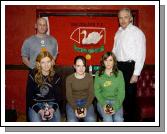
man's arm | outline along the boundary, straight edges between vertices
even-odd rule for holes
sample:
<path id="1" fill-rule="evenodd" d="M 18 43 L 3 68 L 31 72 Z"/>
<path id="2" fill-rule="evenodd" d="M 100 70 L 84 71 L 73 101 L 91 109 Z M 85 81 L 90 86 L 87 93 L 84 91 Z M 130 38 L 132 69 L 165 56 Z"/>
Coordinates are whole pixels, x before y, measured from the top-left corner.
<path id="1" fill-rule="evenodd" d="M 138 32 L 137 36 L 135 37 L 137 37 L 136 46 L 136 50 L 137 50 L 135 54 L 136 54 L 136 56 L 134 72 L 131 78 L 130 83 L 136 83 L 138 80 L 138 76 L 139 76 L 144 65 L 145 60 L 146 56 L 146 40 L 145 36 L 143 32 Z"/>
<path id="2" fill-rule="evenodd" d="M 30 68 L 30 60 L 29 62 L 28 57 L 22 57 L 22 61 L 26 66 Z"/>

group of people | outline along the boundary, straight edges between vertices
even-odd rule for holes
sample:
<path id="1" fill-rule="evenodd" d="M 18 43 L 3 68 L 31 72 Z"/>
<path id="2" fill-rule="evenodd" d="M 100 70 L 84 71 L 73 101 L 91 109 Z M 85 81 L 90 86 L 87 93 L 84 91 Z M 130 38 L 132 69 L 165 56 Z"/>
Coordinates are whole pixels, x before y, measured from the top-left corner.
<path id="1" fill-rule="evenodd" d="M 130 9 L 124 8 L 119 11 L 118 16 L 120 26 L 115 35 L 114 42 L 114 46 L 112 52 L 105 52 L 101 58 L 99 71 L 97 71 L 94 80 L 92 75 L 86 72 L 86 66 L 87 66 L 85 57 L 81 56 L 76 56 L 73 65 L 75 72 L 66 78 L 66 97 L 67 101 L 66 108 L 67 121 L 72 122 L 76 122 L 82 120 L 88 122 L 96 122 L 96 115 L 93 103 L 95 97 L 97 101 L 96 105 L 98 113 L 101 115 L 103 121 L 110 122 L 136 121 L 136 109 L 135 98 L 137 89 L 136 84 L 144 64 L 146 50 L 145 45 L 146 41 L 143 32 L 137 27 L 132 24 L 133 18 Z M 33 122 L 52 121 L 57 122 L 61 121 L 60 103 L 61 99 L 61 93 L 62 80 L 61 76 L 56 73 L 54 67 L 55 63 L 54 62 L 56 58 L 58 50 L 58 45 L 56 39 L 51 36 L 46 34 L 48 26 L 45 18 L 39 18 L 36 24 L 37 34 L 25 40 L 22 47 L 22 57 L 23 63 L 29 67 L 30 69 L 28 77 L 27 90 L 27 114 L 29 121 Z M 125 117 L 124 113 L 126 113 L 126 120 Z"/>

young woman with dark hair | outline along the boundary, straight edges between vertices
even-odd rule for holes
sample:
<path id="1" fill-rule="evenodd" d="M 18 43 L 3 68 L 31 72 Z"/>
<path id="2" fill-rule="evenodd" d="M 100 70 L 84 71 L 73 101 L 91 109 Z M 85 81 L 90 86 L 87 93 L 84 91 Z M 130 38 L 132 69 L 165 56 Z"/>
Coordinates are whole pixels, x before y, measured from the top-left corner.
<path id="1" fill-rule="evenodd" d="M 102 117 L 104 122 L 121 122 L 124 120 L 123 117 L 123 111 L 122 104 L 124 99 L 125 93 L 125 87 L 123 75 L 121 71 L 117 69 L 117 62 L 115 56 L 112 52 L 106 52 L 102 57 L 100 63 L 101 64 L 99 72 L 96 73 L 94 85 L 95 91 L 95 95 L 97 99 L 97 109 L 100 114 Z"/>

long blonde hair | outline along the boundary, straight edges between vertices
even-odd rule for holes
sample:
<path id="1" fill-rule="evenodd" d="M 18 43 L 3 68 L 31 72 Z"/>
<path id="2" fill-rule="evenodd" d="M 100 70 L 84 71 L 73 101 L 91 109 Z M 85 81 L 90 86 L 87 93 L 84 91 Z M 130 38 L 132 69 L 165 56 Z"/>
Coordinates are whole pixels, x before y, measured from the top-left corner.
<path id="1" fill-rule="evenodd" d="M 47 51 L 43 51 L 39 53 L 36 59 L 35 74 L 35 82 L 40 86 L 43 84 L 44 80 L 43 81 L 42 69 L 40 65 L 41 60 L 46 57 L 50 58 L 51 62 L 53 60 L 53 56 Z M 54 77 L 55 71 L 52 63 L 50 70 L 49 71 L 48 80 L 50 83 L 53 79 L 53 75 Z"/>

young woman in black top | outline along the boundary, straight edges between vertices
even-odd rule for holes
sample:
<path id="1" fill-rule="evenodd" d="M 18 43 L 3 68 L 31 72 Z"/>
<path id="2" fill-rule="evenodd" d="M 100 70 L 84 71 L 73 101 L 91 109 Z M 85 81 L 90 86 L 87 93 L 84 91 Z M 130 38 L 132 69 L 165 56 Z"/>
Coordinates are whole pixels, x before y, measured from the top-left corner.
<path id="1" fill-rule="evenodd" d="M 60 103 L 60 92 L 61 80 L 60 76 L 56 74 L 54 69 L 53 66 L 53 61 L 52 63 L 53 58 L 49 52 L 45 51 L 44 52 L 40 52 L 36 59 L 36 67 L 30 73 L 28 78 L 27 91 L 27 98 L 28 112 L 29 120 L 32 122 L 43 122 L 41 121 L 59 122 L 60 120 L 59 101 Z"/>

